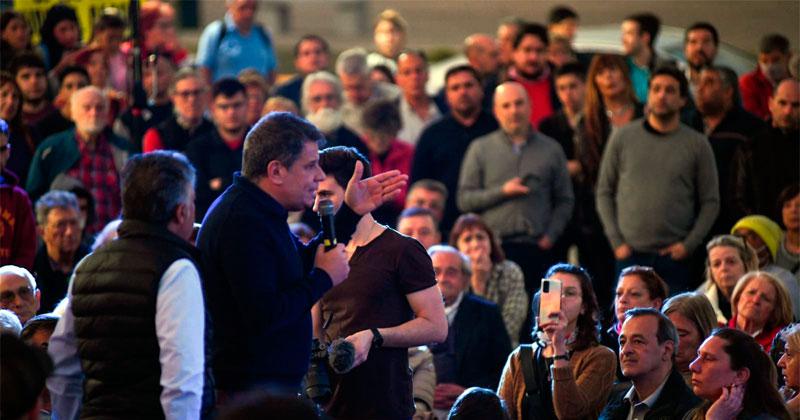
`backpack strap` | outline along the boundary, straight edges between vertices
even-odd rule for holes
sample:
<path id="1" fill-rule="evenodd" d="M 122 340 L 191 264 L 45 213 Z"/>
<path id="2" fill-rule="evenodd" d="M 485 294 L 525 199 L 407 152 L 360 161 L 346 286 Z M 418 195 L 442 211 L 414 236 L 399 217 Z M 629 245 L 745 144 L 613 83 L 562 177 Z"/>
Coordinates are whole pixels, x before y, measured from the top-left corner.
<path id="1" fill-rule="evenodd" d="M 536 377 L 536 373 L 534 369 L 533 358 L 534 353 L 533 352 L 532 345 L 528 344 L 520 345 L 520 353 L 523 377 L 525 382 L 526 388 L 525 393 L 529 396 L 538 395 L 538 386 Z"/>

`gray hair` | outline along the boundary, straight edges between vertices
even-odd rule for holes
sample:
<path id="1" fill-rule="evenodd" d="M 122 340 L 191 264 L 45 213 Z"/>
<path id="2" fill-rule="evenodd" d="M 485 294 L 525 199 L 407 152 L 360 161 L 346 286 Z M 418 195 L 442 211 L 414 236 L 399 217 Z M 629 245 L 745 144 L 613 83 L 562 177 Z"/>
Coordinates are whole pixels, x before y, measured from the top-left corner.
<path id="1" fill-rule="evenodd" d="M 6 265 L 1 267 L 0 268 L 0 276 L 5 275 L 11 275 L 26 279 L 28 282 L 31 289 L 35 291 L 37 288 L 37 284 L 35 279 L 33 275 L 25 268 L 13 265 Z"/>
<path id="2" fill-rule="evenodd" d="M 367 51 L 362 48 L 359 47 L 346 50 L 339 54 L 336 64 L 336 70 L 337 74 L 356 75 L 367 76 L 369 73 L 369 68 L 367 62 Z"/>
<path id="3" fill-rule="evenodd" d="M 206 82 L 205 79 L 197 68 L 189 66 L 179 69 L 173 76 L 170 83 L 168 90 L 168 95 L 174 95 L 176 90 L 177 84 L 183 80 L 192 78 L 196 79 L 202 83 L 207 90 Z"/>
<path id="4" fill-rule="evenodd" d="M 449 245 L 442 244 L 438 244 L 432 246 L 427 250 L 428 254 L 431 258 L 438 253 L 451 253 L 456 255 L 460 257 L 461 263 L 461 270 L 463 274 L 469 277 L 472 274 L 471 265 L 469 258 L 454 247 Z"/>
<path id="5" fill-rule="evenodd" d="M 673 350 L 673 358 L 678 355 L 679 342 L 679 338 L 676 327 L 668 317 L 654 308 L 634 308 L 625 312 L 625 321 L 634 318 L 644 316 L 653 316 L 657 319 L 658 323 L 656 334 L 658 344 L 662 344 L 667 341 L 671 341 L 674 343 Z"/>
<path id="6" fill-rule="evenodd" d="M 47 219 L 50 211 L 56 208 L 63 209 L 72 209 L 76 211 L 76 213 L 80 214 L 80 207 L 76 195 L 71 192 L 58 190 L 52 190 L 47 193 L 38 199 L 35 205 L 36 219 L 38 225 L 43 226 L 47 223 Z"/>
<path id="7" fill-rule="evenodd" d="M 327 71 L 319 71 L 307 75 L 303 82 L 301 90 L 301 107 L 304 115 L 308 113 L 309 106 L 309 91 L 312 84 L 319 82 L 325 82 L 332 86 L 336 92 L 340 105 L 343 101 L 342 93 L 343 89 L 340 80 L 334 75 Z"/>
<path id="8" fill-rule="evenodd" d="M 16 314 L 10 310 L 6 309 L 0 309 L 0 332 L 8 332 L 12 334 L 17 337 L 19 337 L 22 329 L 22 325 L 21 322 Z"/>
<path id="9" fill-rule="evenodd" d="M 124 220 L 133 219 L 151 223 L 166 225 L 173 218 L 175 210 L 181 203 L 187 203 L 190 197 L 186 186 L 194 187 L 195 181 L 195 169 L 184 155 L 173 151 L 156 151 L 151 153 L 136 155 L 127 162 L 121 173 L 122 213 Z"/>
<path id="10" fill-rule="evenodd" d="M 91 85 L 89 85 L 79 89 L 72 93 L 70 101 L 70 109 L 73 115 L 77 113 L 76 111 L 80 105 L 77 99 L 78 98 L 89 93 L 92 93 L 100 97 L 103 103 L 104 108 L 108 110 L 109 103 L 108 98 L 103 90 Z"/>

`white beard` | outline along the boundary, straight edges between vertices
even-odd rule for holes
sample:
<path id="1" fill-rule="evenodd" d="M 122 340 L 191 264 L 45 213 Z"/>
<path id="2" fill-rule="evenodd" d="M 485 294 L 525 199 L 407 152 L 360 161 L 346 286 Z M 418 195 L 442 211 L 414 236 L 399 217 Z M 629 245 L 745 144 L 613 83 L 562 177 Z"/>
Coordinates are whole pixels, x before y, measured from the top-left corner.
<path id="1" fill-rule="evenodd" d="M 331 133 L 340 127 L 343 123 L 342 113 L 340 109 L 322 108 L 316 112 L 307 114 L 306 119 L 317 127 L 322 132 L 327 134 Z"/>

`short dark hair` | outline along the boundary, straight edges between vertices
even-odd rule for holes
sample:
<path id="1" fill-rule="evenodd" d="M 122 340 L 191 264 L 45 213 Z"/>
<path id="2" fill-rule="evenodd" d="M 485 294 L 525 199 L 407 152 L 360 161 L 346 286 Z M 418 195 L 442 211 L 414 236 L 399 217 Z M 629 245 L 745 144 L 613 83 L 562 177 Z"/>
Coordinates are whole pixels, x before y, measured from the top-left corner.
<path id="1" fill-rule="evenodd" d="M 230 98 L 241 92 L 242 94 L 246 96 L 246 89 L 245 85 L 235 78 L 229 77 L 228 77 L 217 80 L 212 86 L 212 100 L 217 98 L 220 95 Z"/>
<path id="2" fill-rule="evenodd" d="M 415 217 L 430 217 L 435 227 L 437 225 L 435 217 L 432 211 L 426 208 L 420 207 L 410 207 L 403 210 L 398 217 L 396 225 L 399 225 L 400 221 L 406 218 Z"/>
<path id="3" fill-rule="evenodd" d="M 126 164 L 122 171 L 121 177 L 122 213 L 123 220 L 133 219 L 156 224 L 166 225 L 171 220 L 178 205 L 189 200 L 186 190 L 187 186 L 195 187 L 195 169 L 184 155 L 173 151 L 156 151 L 150 153 L 133 156 Z"/>
<path id="4" fill-rule="evenodd" d="M 525 37 L 530 35 L 535 36 L 540 39 L 541 42 L 547 46 L 549 45 L 549 38 L 548 33 L 546 28 L 540 24 L 536 23 L 526 23 L 521 26 L 513 42 L 513 48 L 516 50 L 522 41 Z"/>
<path id="5" fill-rule="evenodd" d="M 307 121 L 291 113 L 285 112 L 272 112 L 261 118 L 247 134 L 244 144 L 242 164 L 242 175 L 253 182 L 265 175 L 268 164 L 272 161 L 278 161 L 288 168 L 299 158 L 303 151 L 305 142 L 312 141 L 317 143 L 324 141 L 324 137 L 316 127 Z"/>
<path id="6" fill-rule="evenodd" d="M 586 76 L 586 71 L 585 67 L 582 63 L 578 62 L 568 62 L 557 68 L 554 72 L 554 80 L 560 77 L 568 75 L 573 75 L 585 82 Z"/>
<path id="7" fill-rule="evenodd" d="M 19 338 L 13 334 L 5 332 L 0 335 L 0 352 L 3 356 L 0 360 L 0 381 L 3 385 L 3 391 L 0 395 L 0 410 L 5 418 L 20 418 L 35 407 L 36 401 L 44 388 L 46 379 L 51 373 L 53 369 L 53 364 L 50 358 L 43 349 L 27 345 Z"/>
<path id="8" fill-rule="evenodd" d="M 467 420 L 471 419 L 494 420 L 507 420 L 509 418 L 506 406 L 503 400 L 493 391 L 489 389 L 477 387 L 472 387 L 467 389 L 457 398 L 450 411 L 448 416 L 448 420 Z"/>
<path id="9" fill-rule="evenodd" d="M 367 105 L 362 114 L 362 123 L 365 129 L 380 133 L 394 136 L 399 132 L 402 127 L 402 121 L 397 104 L 391 100 L 386 99 L 375 101 Z"/>
<path id="10" fill-rule="evenodd" d="M 673 65 L 665 65 L 656 69 L 652 74 L 648 82 L 648 90 L 653 80 L 656 76 L 664 75 L 668 76 L 676 80 L 679 84 L 679 92 L 681 97 L 687 98 L 689 94 L 689 89 L 688 82 L 683 72 Z"/>
<path id="11" fill-rule="evenodd" d="M 777 206 L 777 210 L 780 212 L 785 204 L 793 199 L 800 194 L 800 184 L 794 183 L 787 186 L 781 190 L 776 201 Z"/>
<path id="12" fill-rule="evenodd" d="M 46 71 L 45 63 L 39 55 L 31 51 L 23 51 L 14 56 L 9 64 L 9 71 L 15 79 L 18 73 L 24 68 L 34 68 Z"/>
<path id="13" fill-rule="evenodd" d="M 38 331 L 45 330 L 52 334 L 60 317 L 52 313 L 46 313 L 44 314 L 36 315 L 28 320 L 24 326 L 20 335 L 20 337 L 24 342 L 28 343 Z"/>
<path id="14" fill-rule="evenodd" d="M 446 71 L 444 80 L 446 85 L 449 78 L 458 73 L 464 72 L 468 73 L 474 77 L 480 86 L 482 82 L 481 77 L 475 68 L 467 64 L 462 65 L 458 65 L 451 68 Z"/>
<path id="15" fill-rule="evenodd" d="M 579 17 L 576 11 L 572 8 L 568 6 L 563 5 L 559 5 L 552 8 L 549 13 L 548 18 L 548 24 L 556 24 L 561 22 L 567 19 L 578 19 Z"/>
<path id="16" fill-rule="evenodd" d="M 638 13 L 629 16 L 624 19 L 625 20 L 633 21 L 637 23 L 639 27 L 639 32 L 646 32 L 650 36 L 649 43 L 649 47 L 652 48 L 660 31 L 661 23 L 660 19 L 655 15 L 651 13 Z"/>
<path id="17" fill-rule="evenodd" d="M 669 294 L 669 288 L 665 281 L 660 277 L 652 267 L 644 266 L 635 265 L 624 268 L 619 274 L 618 281 L 626 276 L 633 275 L 641 279 L 647 289 L 651 299 L 660 298 L 663 302 Z"/>
<path id="18" fill-rule="evenodd" d="M 93 28 L 94 33 L 110 29 L 126 29 L 126 23 L 124 19 L 117 13 L 115 8 L 113 12 L 104 12 L 95 22 Z"/>
<path id="19" fill-rule="evenodd" d="M 719 35 L 717 29 L 709 22 L 702 21 L 693 23 L 690 27 L 686 29 L 685 33 L 684 42 L 688 39 L 688 34 L 693 31 L 698 30 L 704 30 L 710 32 L 715 46 L 719 44 Z"/>
<path id="20" fill-rule="evenodd" d="M 765 54 L 777 51 L 784 55 L 788 55 L 790 46 L 789 40 L 784 36 L 780 34 L 775 33 L 766 35 L 761 39 L 760 44 L 759 52 Z"/>
<path id="21" fill-rule="evenodd" d="M 58 75 L 59 86 L 61 86 L 64 80 L 68 75 L 77 73 L 83 76 L 87 81 L 87 82 L 91 80 L 85 68 L 81 66 L 74 65 L 70 66 L 66 66 Z"/>
<path id="22" fill-rule="evenodd" d="M 314 34 L 306 34 L 301 37 L 295 44 L 293 50 L 293 54 L 295 58 L 298 57 L 301 44 L 308 41 L 317 42 L 321 45 L 323 49 L 326 53 L 330 53 L 330 48 L 328 43 L 325 39 L 318 35 Z"/>
<path id="23" fill-rule="evenodd" d="M 484 231 L 488 235 L 490 246 L 490 253 L 489 257 L 493 264 L 500 263 L 506 259 L 505 254 L 496 235 L 489 225 L 478 215 L 474 213 L 465 213 L 457 218 L 451 230 L 449 240 L 450 245 L 457 248 L 458 240 L 462 233 L 470 229 L 479 229 Z"/>
<path id="24" fill-rule="evenodd" d="M 673 354 L 673 358 L 677 355 L 679 342 L 679 337 L 675 326 L 669 318 L 658 310 L 654 308 L 635 308 L 625 311 L 625 320 L 638 317 L 649 316 L 657 317 L 658 323 L 656 334 L 658 344 L 662 344 L 668 340 L 674 342 Z"/>
<path id="25" fill-rule="evenodd" d="M 345 189 L 354 172 L 355 166 L 357 161 L 361 161 L 363 165 L 362 179 L 367 178 L 371 176 L 371 166 L 369 160 L 356 149 L 352 147 L 338 146 L 323 149 L 319 155 L 319 164 L 326 176 L 333 176 L 337 183 L 344 189 Z"/>

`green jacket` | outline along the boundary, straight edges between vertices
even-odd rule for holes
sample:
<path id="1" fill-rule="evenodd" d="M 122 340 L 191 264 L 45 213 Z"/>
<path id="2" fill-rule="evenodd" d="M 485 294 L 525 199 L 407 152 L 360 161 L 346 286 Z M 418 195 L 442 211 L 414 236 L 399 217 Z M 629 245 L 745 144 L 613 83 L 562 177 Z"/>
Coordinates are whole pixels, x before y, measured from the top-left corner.
<path id="1" fill-rule="evenodd" d="M 60 177 L 76 163 L 80 157 L 79 150 L 75 141 L 75 129 L 74 128 L 49 136 L 37 147 L 29 170 L 26 188 L 33 202 L 49 190 L 53 181 Z M 111 146 L 116 169 L 119 173 L 127 160 L 134 148 L 125 140 L 113 134 L 110 130 L 106 130 L 105 135 Z"/>

